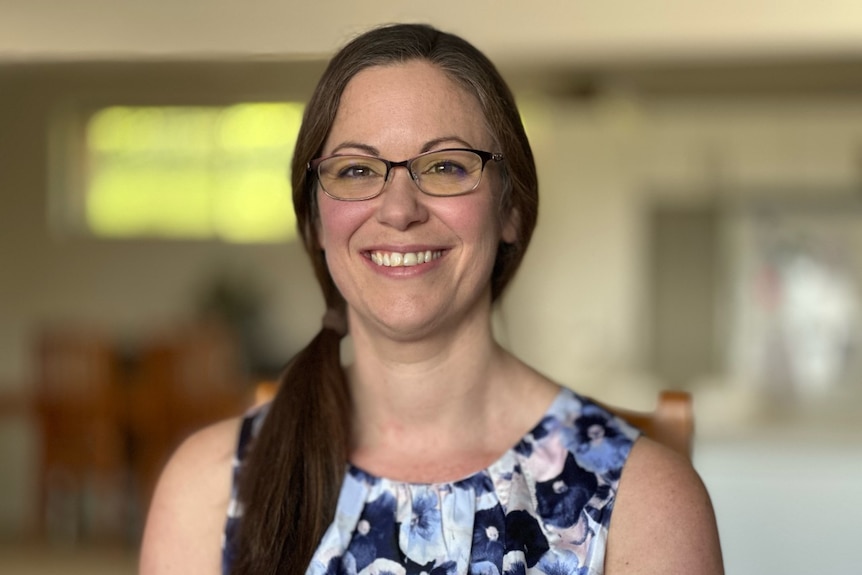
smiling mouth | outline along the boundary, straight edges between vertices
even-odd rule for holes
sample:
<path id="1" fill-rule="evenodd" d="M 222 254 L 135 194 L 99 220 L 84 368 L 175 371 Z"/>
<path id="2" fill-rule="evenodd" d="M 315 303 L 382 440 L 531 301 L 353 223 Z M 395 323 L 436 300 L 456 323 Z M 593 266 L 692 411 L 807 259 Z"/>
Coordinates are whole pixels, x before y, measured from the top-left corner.
<path id="1" fill-rule="evenodd" d="M 392 267 L 410 267 L 430 262 L 441 257 L 443 250 L 425 250 L 427 251 L 400 253 L 402 252 L 392 252 L 376 251 L 370 252 L 370 259 L 379 266 Z"/>

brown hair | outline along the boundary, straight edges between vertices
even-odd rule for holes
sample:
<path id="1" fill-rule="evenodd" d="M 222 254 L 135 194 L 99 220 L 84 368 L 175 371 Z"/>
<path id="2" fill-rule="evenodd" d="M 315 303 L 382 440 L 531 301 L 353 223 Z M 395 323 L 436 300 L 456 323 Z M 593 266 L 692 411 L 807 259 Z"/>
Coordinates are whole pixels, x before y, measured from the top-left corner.
<path id="1" fill-rule="evenodd" d="M 305 572 L 325 530 L 332 521 L 348 455 L 348 436 L 350 428 L 350 401 L 346 378 L 339 362 L 340 333 L 326 327 L 292 360 L 282 376 L 280 389 L 256 438 L 240 478 L 239 496 L 244 512 L 236 543 L 237 558 L 231 573 L 243 575 Z M 488 127 L 502 153 L 503 213 L 517 213 L 517 240 L 511 244 L 500 243 L 491 278 L 492 299 L 496 300 L 514 275 L 532 235 L 537 216 L 538 188 L 534 159 L 512 93 L 492 63 L 481 52 L 460 37 L 420 24 L 397 24 L 376 28 L 347 43 L 331 60 L 307 106 L 295 148 L 292 166 L 293 199 L 300 234 L 322 289 L 327 309 L 345 313 L 346 304 L 330 276 L 314 227 L 317 216 L 315 179 L 306 171 L 308 162 L 319 155 L 333 123 L 341 96 L 349 81 L 359 72 L 369 67 L 423 59 L 436 65 L 478 100 Z"/>

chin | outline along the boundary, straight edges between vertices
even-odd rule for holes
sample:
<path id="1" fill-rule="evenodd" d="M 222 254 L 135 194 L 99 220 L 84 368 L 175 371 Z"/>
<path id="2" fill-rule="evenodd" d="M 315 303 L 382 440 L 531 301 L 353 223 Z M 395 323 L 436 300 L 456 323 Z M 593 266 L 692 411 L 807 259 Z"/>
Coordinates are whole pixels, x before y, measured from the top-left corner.
<path id="1" fill-rule="evenodd" d="M 406 342 L 417 341 L 425 338 L 432 334 L 438 327 L 439 317 L 435 318 L 407 318 L 402 316 L 393 318 L 379 318 L 377 323 L 381 327 L 381 331 L 390 338 L 396 341 Z"/>

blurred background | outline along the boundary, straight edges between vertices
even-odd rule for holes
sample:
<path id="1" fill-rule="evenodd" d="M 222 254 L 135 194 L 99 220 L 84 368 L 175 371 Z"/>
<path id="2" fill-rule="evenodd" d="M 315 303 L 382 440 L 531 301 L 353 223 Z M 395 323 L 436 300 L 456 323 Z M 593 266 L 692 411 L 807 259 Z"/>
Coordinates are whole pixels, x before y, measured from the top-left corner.
<path id="1" fill-rule="evenodd" d="M 134 573 L 138 538 L 153 482 L 167 455 L 191 429 L 251 406 L 256 383 L 269 380 L 318 328 L 323 305 L 307 261 L 295 239 L 286 172 L 302 108 L 329 55 L 352 36 L 379 22 L 424 21 L 466 36 L 497 63 L 516 93 L 540 168 L 541 214 L 533 245 L 495 320 L 504 345 L 559 382 L 624 408 L 651 409 L 659 389 L 687 389 L 695 398 L 697 434 L 693 459 L 714 499 L 728 574 L 858 573 L 853 551 L 862 506 L 862 4 L 848 0 L 604 2 L 390 1 L 296 3 L 272 0 L 122 3 L 105 0 L 0 2 L 0 573 Z"/>

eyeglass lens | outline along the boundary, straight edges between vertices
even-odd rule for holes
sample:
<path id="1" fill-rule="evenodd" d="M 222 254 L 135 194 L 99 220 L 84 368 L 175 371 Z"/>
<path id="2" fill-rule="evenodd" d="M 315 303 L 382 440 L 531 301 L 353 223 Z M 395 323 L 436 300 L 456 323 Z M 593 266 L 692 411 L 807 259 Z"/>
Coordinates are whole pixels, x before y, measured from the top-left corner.
<path id="1" fill-rule="evenodd" d="M 389 170 L 385 160 L 373 157 L 356 155 L 339 155 L 324 159 L 317 165 L 317 172 L 320 183 L 326 193 L 338 199 L 358 200 L 374 197 L 381 192 L 391 171 L 400 166 L 408 168 L 413 179 L 423 193 L 438 196 L 449 196 L 467 193 L 476 188 L 481 180 L 484 162 L 482 157 L 473 151 L 467 150 L 441 150 L 424 154 L 405 162 L 392 162 Z"/>

